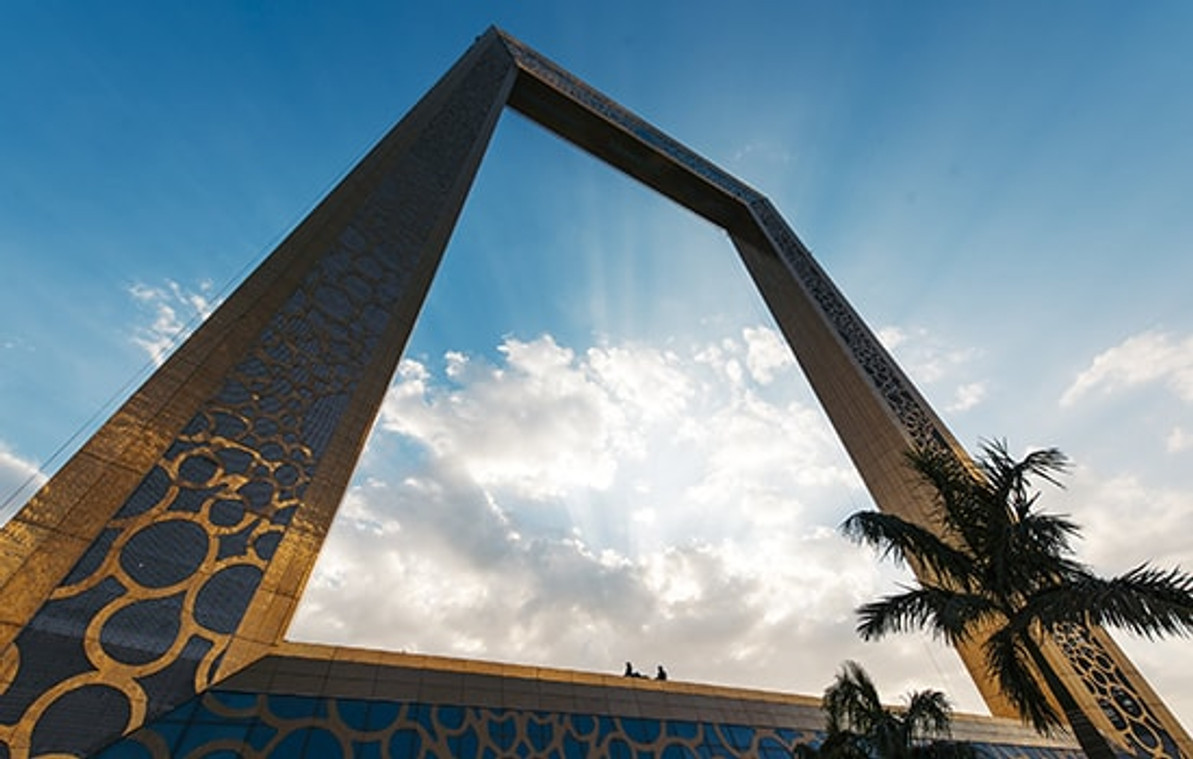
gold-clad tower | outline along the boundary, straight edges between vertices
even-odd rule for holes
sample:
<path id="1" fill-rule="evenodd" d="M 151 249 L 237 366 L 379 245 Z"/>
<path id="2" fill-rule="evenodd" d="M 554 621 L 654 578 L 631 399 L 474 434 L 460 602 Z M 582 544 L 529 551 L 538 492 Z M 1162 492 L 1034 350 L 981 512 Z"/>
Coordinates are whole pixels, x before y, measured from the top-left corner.
<path id="1" fill-rule="evenodd" d="M 908 476 L 903 453 L 912 445 L 931 445 L 966 454 L 766 198 L 506 34 L 490 29 L 262 264 L 0 532 L 0 757 L 170 755 L 187 744 L 190 727 L 160 727 L 188 708 L 236 720 L 256 709 L 278 716 L 275 702 L 260 694 L 242 715 L 229 696 L 202 697 L 208 691 L 283 688 L 275 674 L 297 661 L 322 675 L 312 694 L 326 699 L 323 728 L 315 709 L 298 728 L 281 718 L 258 747 L 248 726 L 236 746 L 252 757 L 289 746 L 286 730 L 307 730 L 303 751 L 316 756 L 312 735 L 321 729 L 349 748 L 383 743 L 392 756 L 406 727 L 356 728 L 347 716 L 348 682 L 369 681 L 367 703 L 381 703 L 380 674 L 348 678 L 341 663 L 418 670 L 412 662 L 369 652 L 296 647 L 283 637 L 434 275 L 498 118 L 507 105 L 726 230 L 880 508 L 927 523 L 928 508 Z M 1051 658 L 1081 701 L 1089 722 L 1115 751 L 1136 756 L 1193 755 L 1188 736 L 1110 639 L 1098 630 L 1092 636 L 1048 643 Z M 1006 714 L 974 649 L 961 653 L 995 714 Z M 740 752 L 757 754 L 770 738 L 757 734 Z M 627 725 L 624 740 L 662 741 Z M 295 674 L 288 686 L 306 694 L 303 678 Z M 467 755 L 447 738 L 440 751 Z M 147 754 L 121 753 L 131 740 Z M 634 719 L 654 713 L 636 704 Z M 485 662 L 462 668 L 487 673 Z"/>

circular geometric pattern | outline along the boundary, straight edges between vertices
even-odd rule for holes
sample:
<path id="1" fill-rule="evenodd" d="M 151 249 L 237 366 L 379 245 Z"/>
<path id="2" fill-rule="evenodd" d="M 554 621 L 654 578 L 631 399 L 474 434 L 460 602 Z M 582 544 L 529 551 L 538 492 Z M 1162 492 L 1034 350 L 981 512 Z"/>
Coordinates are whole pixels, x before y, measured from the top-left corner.
<path id="1" fill-rule="evenodd" d="M 225 472 L 231 474 L 242 474 L 247 472 L 253 461 L 253 457 L 250 452 L 239 448 L 226 448 L 219 451 L 218 454 L 221 464 Z"/>
<path id="2" fill-rule="evenodd" d="M 45 608 L 33 615 L 4 664 L 20 682 L 36 682 L 37 689 L 5 704 L 18 714 L 0 726 L 0 753 L 12 732 L 32 729 L 30 707 L 49 687 L 81 688 L 97 669 L 150 719 L 186 699 L 217 674 L 224 654 L 311 482 L 315 470 L 361 380 L 372 368 L 390 312 L 412 279 L 394 232 L 398 214 L 413 213 L 412 240 L 427 237 L 439 198 L 409 195 L 386 182 L 368 196 L 322 250 L 305 252 L 272 292 L 282 299 L 252 339 L 234 338 L 221 348 L 241 352 L 214 390 L 188 418 L 173 440 L 159 441 L 165 426 L 156 427 L 145 445 L 163 445 L 161 457 L 146 468 L 145 477 L 104 528 L 102 541 L 56 593 L 58 606 L 85 596 L 101 600 L 72 621 L 82 633 L 97 616 L 103 619 L 97 648 L 75 641 L 79 656 L 67 658 L 41 644 L 36 631 L 60 624 Z M 490 105 L 462 95 L 449 123 L 456 132 L 481 129 Z M 457 135 L 456 156 L 432 167 L 430 180 L 442 185 L 467 162 L 475 134 Z M 74 721 L 93 734 L 109 732 L 79 755 L 106 744 L 123 730 L 79 718 Z M 495 83 L 509 71 L 509 60 L 503 57 L 500 67 L 483 73 Z M 55 705 L 48 716 L 52 719 L 67 706 Z M 389 162 L 384 169 L 402 174 L 403 169 Z M 170 412 L 156 421 L 174 423 Z M 207 336 L 216 320 L 200 328 Z M 39 673 L 56 672 L 52 682 Z M 234 296 L 243 305 L 254 299 Z M 41 727 L 39 739 L 52 734 Z"/>
<path id="3" fill-rule="evenodd" d="M 219 469 L 219 463 L 206 456 L 202 455 L 190 455 L 183 460 L 178 470 L 180 480 L 193 484 L 200 485 L 208 483 L 216 474 Z"/>
<path id="4" fill-rule="evenodd" d="M 243 434 L 247 428 L 246 422 L 238 416 L 224 412 L 216 412 L 213 416 L 215 423 L 215 434 L 231 439 L 235 438 Z"/>
<path id="5" fill-rule="evenodd" d="M 220 636 L 233 632 L 261 581 L 262 569 L 239 552 L 209 556 L 210 539 L 241 521 L 228 499 L 234 489 L 268 522 L 287 524 L 322 452 L 368 364 L 396 299 L 412 274 L 401 247 L 411 240 L 418 246 L 434 231 L 441 199 L 434 193 L 395 190 L 399 183 L 387 180 L 371 192 L 326 251 L 310 250 L 315 263 L 291 276 L 303 278 L 252 343 L 225 378 L 219 392 L 196 414 L 109 525 L 122 536 L 131 535 L 119 553 L 119 565 L 140 587 L 128 588 L 129 597 L 113 595 L 104 606 L 127 603 L 106 620 L 100 646 L 124 663 L 156 662 L 153 673 L 135 672 L 142 693 L 157 693 L 147 683 L 158 682 L 164 695 L 146 709 L 152 715 L 192 694 L 202 679 L 185 666 L 186 649 L 171 662 L 164 659 L 183 626 L 190 642 L 217 650 L 211 666 L 217 666 L 228 642 L 191 634 L 195 622 Z M 85 684 L 63 694 L 46 709 L 32 735 L 34 755 L 47 752 L 86 753 L 96 745 L 78 740 L 79 731 L 120 735 L 130 715 L 127 695 L 111 687 Z M 763 197 L 526 49 L 520 56 L 560 89 L 700 175 L 748 202 L 760 220 L 768 206 Z M 437 161 L 416 163 L 426 187 L 450 187 L 476 144 L 476 131 L 491 104 L 474 95 L 454 97 L 439 113 L 434 142 L 407 148 L 404 155 L 435 154 Z M 860 338 L 859 356 L 877 345 L 847 308 L 831 284 L 820 274 L 800 244 L 784 240 L 781 250 L 809 285 L 847 343 Z M 441 729 L 425 733 L 439 756 L 452 750 L 471 756 L 485 740 L 478 714 L 446 706 L 435 711 Z M 863 354 L 867 370 L 916 439 L 938 435 L 896 373 Z M 566 731 L 566 715 L 539 715 L 519 724 L 517 755 L 548 748 L 570 757 L 577 742 Z M 597 753 L 615 754 L 638 737 L 652 739 L 665 756 L 688 755 L 688 747 L 658 724 L 638 721 L 626 723 Z M 304 732 L 294 749 L 318 748 L 322 757 L 339 752 L 331 733 L 313 725 L 288 725 L 279 729 Z M 712 750 L 755 735 L 752 729 L 701 725 Z M 53 657 L 31 644 L 15 665 L 6 658 L 4 667 L 41 671 Z M 481 76 L 503 80 L 511 65 L 504 52 L 474 69 Z M 189 519 L 164 519 L 160 503 L 169 492 L 181 492 L 174 501 Z M 270 531 L 252 542 L 259 558 L 267 561 L 278 544 Z M 295 467 L 295 477 L 278 467 L 273 476 L 286 490 L 275 490 L 261 461 Z M 161 599 L 145 592 L 189 582 L 188 592 Z M 195 595 L 194 609 L 181 608 L 182 600 L 202 577 L 213 572 Z M 599 740 L 608 739 L 618 721 L 601 717 Z M 98 586 L 81 572 L 76 598 Z M 114 666 L 113 682 L 132 683 L 130 670 Z M 765 222 L 777 241 L 788 231 L 782 222 Z M 237 534 L 242 543 L 252 539 L 256 521 Z M 424 713 L 420 711 L 413 735 L 421 745 Z M 86 663 L 72 672 L 80 678 L 91 676 Z M 120 584 L 108 563 L 105 582 Z M 251 467 L 254 480 L 245 486 L 243 476 Z M 752 745 L 749 755 L 770 756 Z M 157 626 L 158 617 L 170 617 L 169 625 Z M 43 628 L 56 620 L 36 618 Z"/>
<path id="6" fill-rule="evenodd" d="M 494 757 L 556 757 L 563 759 L 622 756 L 667 759 L 791 759 L 800 744 L 814 745 L 824 737 L 818 731 L 677 719 L 636 718 L 494 708 L 430 705 L 396 701 L 251 694 L 215 691 L 145 727 L 99 755 L 99 759 L 126 759 L 139 746 L 166 745 L 177 755 L 215 757 L 231 742 L 250 756 L 302 759 L 337 759 L 350 756 L 419 759 L 450 756 L 459 759 L 490 759 Z M 1083 759 L 1079 750 L 982 743 L 977 745 L 979 756 L 1027 759 Z"/>
<path id="7" fill-rule="evenodd" d="M 277 468 L 273 475 L 276 482 L 283 486 L 287 487 L 291 486 L 297 482 L 299 478 L 299 472 L 297 468 L 289 464 L 285 464 Z"/>
<path id="8" fill-rule="evenodd" d="M 105 652 L 115 660 L 135 666 L 151 662 L 165 654 L 172 646 L 180 628 L 184 593 L 180 593 L 165 598 L 141 600 L 120 609 L 108 619 L 101 630 L 100 641 Z"/>
<path id="9" fill-rule="evenodd" d="M 271 503 L 275 489 L 272 483 L 265 480 L 254 480 L 247 483 L 238 489 L 237 493 L 246 499 L 250 508 L 256 511 L 263 510 Z"/>
<path id="10" fill-rule="evenodd" d="M 118 735 L 124 731 L 132 713 L 127 697 L 120 691 L 110 686 L 94 684 L 80 687 L 65 693 L 52 703 L 42 715 L 32 733 L 30 754 L 35 756 L 54 753 L 84 755 L 92 748 L 93 736 L 97 734 Z"/>
<path id="11" fill-rule="evenodd" d="M 1150 709 L 1131 690 L 1129 681 L 1097 639 L 1081 628 L 1071 626 L 1057 632 L 1056 639 L 1088 690 L 1101 707 L 1105 716 L 1119 732 L 1120 739 L 1131 745 L 1136 755 L 1163 757 L 1177 756 L 1180 752 Z"/>
<path id="12" fill-rule="evenodd" d="M 414 729 L 401 729 L 394 732 L 389 745 L 389 752 L 390 756 L 417 757 L 422 756 L 422 742 L 420 732 Z"/>
<path id="13" fill-rule="evenodd" d="M 120 554 L 120 565 L 131 578 L 143 586 L 150 588 L 165 588 L 180 582 L 193 574 L 204 561 L 208 547 L 208 537 L 203 528 L 194 522 L 182 520 L 172 520 L 152 523 L 132 536 L 125 545 Z"/>
<path id="14" fill-rule="evenodd" d="M 117 513 L 115 518 L 127 518 L 139 515 L 151 509 L 159 503 L 168 491 L 171 483 L 170 475 L 159 465 L 151 468 L 149 472 Z"/>
<path id="15" fill-rule="evenodd" d="M 262 578 L 262 570 L 256 566 L 245 564 L 236 564 L 223 569 L 207 580 L 196 596 L 193 613 L 195 621 L 200 625 L 216 633 L 230 634 L 235 630 Z"/>
<path id="16" fill-rule="evenodd" d="M 213 525 L 228 527 L 237 525 L 243 519 L 245 511 L 243 503 L 237 500 L 221 499 L 212 504 L 209 511 L 209 518 Z"/>
<path id="17" fill-rule="evenodd" d="M 281 540 L 283 533 L 279 529 L 262 533 L 254 540 L 253 547 L 258 556 L 263 560 L 267 561 L 272 558 Z"/>
<path id="18" fill-rule="evenodd" d="M 72 569 L 70 573 L 62 584 L 66 586 L 77 584 L 88 578 L 102 563 L 106 559 L 111 546 L 120 533 L 118 529 L 109 527 L 104 529 Z"/>

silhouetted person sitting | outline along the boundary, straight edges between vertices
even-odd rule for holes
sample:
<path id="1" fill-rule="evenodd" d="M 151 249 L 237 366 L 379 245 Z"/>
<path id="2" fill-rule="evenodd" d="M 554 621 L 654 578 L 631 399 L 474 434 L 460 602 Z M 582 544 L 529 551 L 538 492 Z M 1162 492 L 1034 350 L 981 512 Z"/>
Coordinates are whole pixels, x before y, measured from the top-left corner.
<path id="1" fill-rule="evenodd" d="M 624 674 L 625 677 L 634 677 L 635 675 L 631 662 L 627 661 L 625 665 L 625 669 Z"/>
<path id="2" fill-rule="evenodd" d="M 656 680 L 661 681 L 666 681 L 668 678 L 667 673 L 663 666 L 660 663 L 657 668 Z"/>

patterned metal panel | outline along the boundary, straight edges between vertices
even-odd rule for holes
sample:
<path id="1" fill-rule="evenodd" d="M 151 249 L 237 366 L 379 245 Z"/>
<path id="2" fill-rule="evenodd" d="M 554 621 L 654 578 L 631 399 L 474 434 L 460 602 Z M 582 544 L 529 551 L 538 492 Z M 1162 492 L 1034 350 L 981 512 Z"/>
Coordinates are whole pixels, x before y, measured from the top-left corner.
<path id="1" fill-rule="evenodd" d="M 676 719 L 621 717 L 376 700 L 289 696 L 217 691 L 199 697 L 98 755 L 103 759 L 149 759 L 153 757 L 286 757 L 292 759 L 390 758 L 395 759 L 539 757 L 578 759 L 589 757 L 682 759 L 727 758 L 790 759 L 797 743 L 818 744 L 823 735 L 815 731 Z M 984 755 L 1006 759 L 1080 759 L 1080 751 L 999 744 L 978 744 Z"/>
<path id="2" fill-rule="evenodd" d="M 283 553 L 297 554 L 289 591 L 295 596 L 312 564 L 360 444 L 416 313 L 512 78 L 513 65 L 600 122 L 611 124 L 699 179 L 707 191 L 748 209 L 799 288 L 807 294 L 911 441 L 952 447 L 945 429 L 766 198 L 516 40 L 493 30 L 445 77 L 448 87 L 423 101 L 302 226 L 301 253 L 289 252 L 285 272 L 233 295 L 220 313 L 244 313 L 266 289 L 279 306 L 242 336 L 227 318 L 220 333 L 198 332 L 233 355 L 216 391 L 153 431 L 164 445 L 149 465 L 134 467 L 136 486 L 106 522 L 113 505 L 96 515 L 77 508 L 71 516 L 95 527 L 84 546 L 73 532 L 63 567 L 7 592 L 23 593 L 18 635 L 0 654 L 0 759 L 31 755 L 83 756 L 190 699 L 186 720 L 164 720 L 113 752 L 246 751 L 255 756 L 336 744 L 340 755 L 585 755 L 759 755 L 791 749 L 796 733 L 691 722 L 513 712 L 460 707 L 257 696 L 227 692 L 192 698 L 219 680 L 221 665 L 240 631 L 266 617 L 287 618 L 296 597 L 266 609 L 258 605 Z M 1179 750 L 1128 674 L 1100 639 L 1077 636 L 1059 642 L 1114 730 L 1140 756 L 1178 756 Z M 241 729 L 238 741 L 220 749 L 213 733 Z M 40 551 L 58 550 L 47 537 Z"/>
<path id="3" fill-rule="evenodd" d="M 511 69 L 509 58 L 496 46 L 469 71 L 451 99 L 433 115 L 425 129 L 438 162 L 403 153 L 375 189 L 357 203 L 348 222 L 316 257 L 263 329 L 249 343 L 220 388 L 184 426 L 68 574 L 6 650 L 0 663 L 12 679 L 0 696 L 0 758 L 9 753 L 84 755 L 214 683 L 223 657 L 281 543 L 304 508 L 304 497 L 328 454 L 351 399 L 377 363 L 377 351 L 394 318 L 393 304 L 402 302 L 426 240 L 435 236 L 444 200 L 424 191 L 428 187 L 450 188 L 473 152 L 499 84 Z M 317 545 L 302 558 L 309 569 L 317 555 Z M 336 440 L 354 454 L 358 439 Z"/>
<path id="4" fill-rule="evenodd" d="M 1056 636 L 1056 642 L 1080 675 L 1081 680 L 1118 733 L 1131 749 L 1130 755 L 1138 757 L 1177 757 L 1183 754 L 1150 707 L 1141 700 L 1122 667 L 1099 640 L 1087 630 L 1071 627 Z"/>
<path id="5" fill-rule="evenodd" d="M 759 193 L 725 171 L 576 77 L 541 54 L 509 36 L 503 36 L 521 69 L 550 86 L 556 94 L 569 98 L 603 120 L 617 125 L 640 140 L 707 181 L 717 188 L 741 201 L 749 203 L 762 197 Z"/>

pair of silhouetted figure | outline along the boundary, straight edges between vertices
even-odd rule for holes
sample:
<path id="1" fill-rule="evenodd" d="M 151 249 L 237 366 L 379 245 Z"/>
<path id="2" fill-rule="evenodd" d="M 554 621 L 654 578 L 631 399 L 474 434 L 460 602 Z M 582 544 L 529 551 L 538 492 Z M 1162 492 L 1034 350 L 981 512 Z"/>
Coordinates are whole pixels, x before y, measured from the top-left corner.
<path id="1" fill-rule="evenodd" d="M 624 677 L 640 678 L 644 678 L 645 676 L 634 670 L 631 662 L 627 661 L 625 666 Z M 661 681 L 666 681 L 668 678 L 667 673 L 662 665 L 658 665 L 655 679 Z"/>

